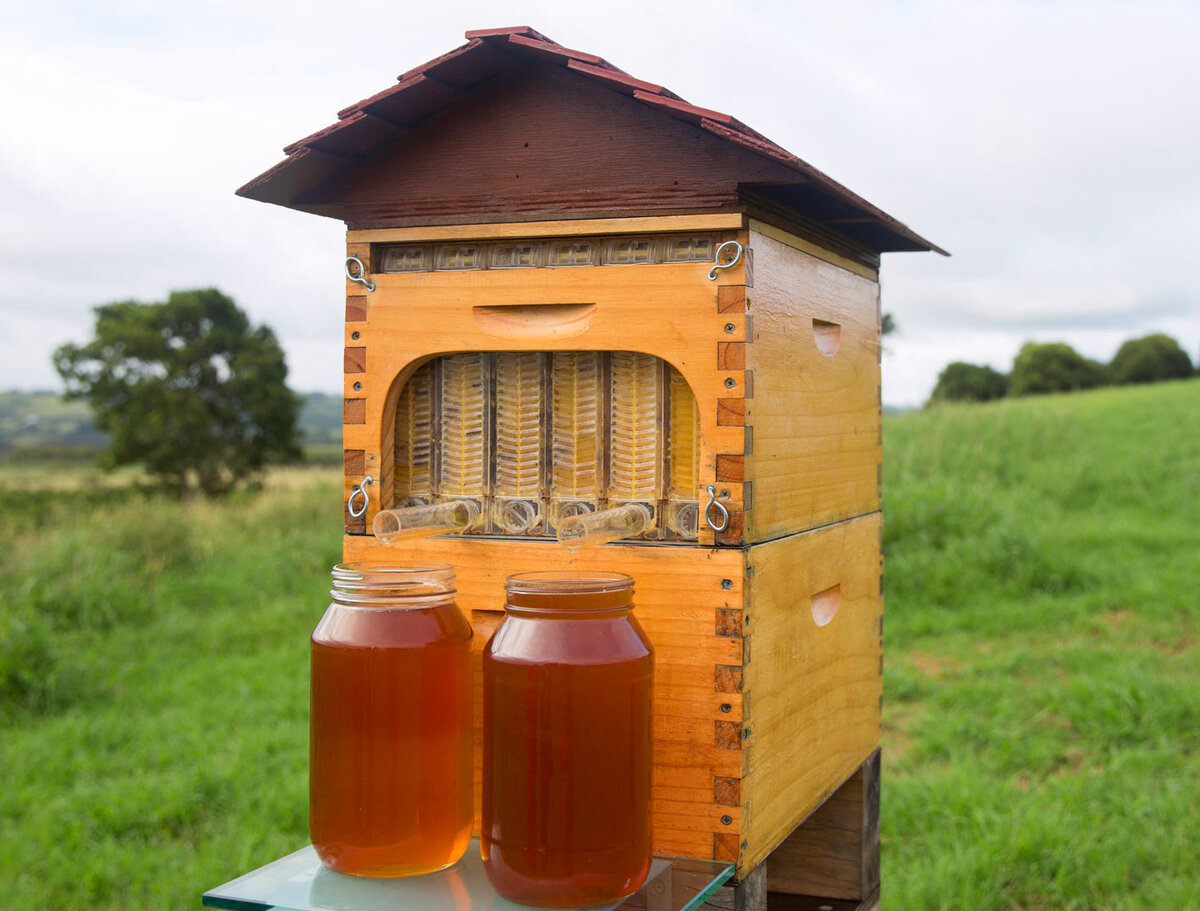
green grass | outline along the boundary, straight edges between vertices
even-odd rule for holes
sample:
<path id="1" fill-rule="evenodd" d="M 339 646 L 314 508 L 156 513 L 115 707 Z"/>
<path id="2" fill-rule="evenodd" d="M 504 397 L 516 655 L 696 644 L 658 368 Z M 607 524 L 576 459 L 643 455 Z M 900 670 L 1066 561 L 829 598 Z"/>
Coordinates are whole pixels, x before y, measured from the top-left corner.
<path id="1" fill-rule="evenodd" d="M 4 561 L 0 568 L 0 763 L 5 780 L 0 792 L 0 906 L 27 909 L 197 908 L 201 891 L 290 851 L 307 839 L 307 634 L 325 608 L 328 569 L 340 556 L 339 480 L 336 474 L 292 471 L 285 485 L 218 504 L 176 502 L 140 494 L 133 488 L 82 487 L 30 497 L 26 479 L 0 485 Z"/>
<path id="2" fill-rule="evenodd" d="M 886 906 L 898 908 L 1111 908 L 1132 909 L 1194 907 L 1200 896 L 1200 572 L 1200 380 L 934 410 L 885 420 L 886 631 L 883 841 Z"/>
<path id="3" fill-rule="evenodd" d="M 1147 909 L 1195 907 L 1200 890 L 1200 594 L 1200 380 L 934 410 L 885 420 L 887 653 L 885 669 L 884 904 L 889 909 Z M 0 907 L 42 909 L 195 908 L 203 890 L 292 850 L 306 839 L 307 635 L 323 611 L 328 568 L 340 558 L 338 472 L 296 469 L 274 475 L 266 490 L 216 504 L 175 502 L 139 492 L 135 478 L 0 466 L 0 802 Z"/>

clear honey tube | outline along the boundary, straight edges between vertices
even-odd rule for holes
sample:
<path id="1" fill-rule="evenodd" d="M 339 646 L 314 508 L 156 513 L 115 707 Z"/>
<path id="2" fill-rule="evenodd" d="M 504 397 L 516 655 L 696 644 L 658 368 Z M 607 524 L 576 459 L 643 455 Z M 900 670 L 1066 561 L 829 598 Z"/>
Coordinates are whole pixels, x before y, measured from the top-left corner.
<path id="1" fill-rule="evenodd" d="M 562 352 L 551 355 L 551 494 L 550 519 L 556 527 L 563 518 L 592 512 L 598 507 L 603 488 L 600 472 L 601 409 L 603 402 L 601 356 L 596 352 Z"/>
<path id="2" fill-rule="evenodd" d="M 541 492 L 544 430 L 543 425 L 543 355 L 533 352 L 515 352 L 497 354 L 494 379 L 496 411 L 494 496 L 492 520 L 495 527 L 507 534 L 525 534 L 535 529 L 541 521 Z"/>
<path id="3" fill-rule="evenodd" d="M 398 506 L 415 505 L 427 502 L 433 492 L 433 460 L 432 453 L 433 425 L 433 364 L 425 363 L 411 376 L 402 391 L 396 408 L 394 444 L 394 479 L 395 501 Z"/>
<path id="4" fill-rule="evenodd" d="M 435 504 L 413 506 L 396 509 L 378 511 L 373 522 L 373 533 L 382 543 L 387 543 L 438 534 L 467 531 L 478 522 L 480 511 L 478 504 L 473 500 L 446 500 Z"/>
<path id="5" fill-rule="evenodd" d="M 435 493 L 439 499 L 474 499 L 479 508 L 488 492 L 489 461 L 488 392 L 488 355 L 480 353 L 447 356 L 440 358 L 440 420 L 439 475 Z"/>
<path id="6" fill-rule="evenodd" d="M 662 361 L 651 355 L 629 352 L 613 352 L 610 356 L 610 413 L 608 499 L 611 504 L 640 503 L 652 512 L 663 493 L 663 381 Z"/>
<path id="7" fill-rule="evenodd" d="M 585 546 L 591 546 L 641 535 L 652 526 L 651 510 L 639 503 L 629 503 L 593 513 L 574 515 L 563 518 L 556 530 L 557 541 L 573 551 Z"/>
<path id="8" fill-rule="evenodd" d="M 667 461 L 668 479 L 666 523 L 670 530 L 685 540 L 697 540 L 699 527 L 699 504 L 698 500 L 700 447 L 699 412 L 693 391 L 682 375 L 672 367 L 667 367 L 668 403 L 668 422 Z"/>

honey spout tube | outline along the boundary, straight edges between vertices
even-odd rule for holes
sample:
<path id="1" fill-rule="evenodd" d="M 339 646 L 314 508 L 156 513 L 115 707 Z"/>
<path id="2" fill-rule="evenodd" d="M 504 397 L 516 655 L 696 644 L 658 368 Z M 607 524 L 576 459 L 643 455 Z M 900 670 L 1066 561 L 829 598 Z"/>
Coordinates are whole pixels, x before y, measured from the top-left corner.
<path id="1" fill-rule="evenodd" d="M 480 506 L 472 500 L 461 499 L 432 504 L 379 511 L 374 518 L 373 533 L 378 540 L 386 543 L 443 533 L 462 532 L 473 526 L 479 518 Z"/>
<path id="2" fill-rule="evenodd" d="M 572 551 L 585 547 L 636 536 L 647 530 L 651 524 L 651 512 L 647 507 L 636 503 L 630 503 L 588 514 L 570 516 L 562 519 L 557 528 L 557 541 Z"/>

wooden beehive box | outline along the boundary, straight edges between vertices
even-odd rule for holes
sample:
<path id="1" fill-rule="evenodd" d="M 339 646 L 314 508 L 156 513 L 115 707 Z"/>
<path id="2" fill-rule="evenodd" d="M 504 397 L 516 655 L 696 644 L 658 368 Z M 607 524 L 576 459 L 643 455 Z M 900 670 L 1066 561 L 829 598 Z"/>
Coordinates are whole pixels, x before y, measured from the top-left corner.
<path id="1" fill-rule="evenodd" d="M 755 867 L 865 761 L 879 741 L 881 685 L 880 348 L 879 253 L 937 248 L 739 122 L 626 75 L 597 57 L 563 48 L 528 28 L 467 34 L 468 44 L 400 77 L 398 84 L 339 113 L 339 122 L 285 149 L 289 158 L 239 191 L 242 195 L 346 220 L 348 249 L 374 287 L 347 281 L 345 334 L 345 491 L 347 499 L 371 476 L 365 517 L 346 516 L 346 560 L 443 560 L 457 567 L 460 603 L 475 625 L 479 650 L 502 616 L 504 576 L 529 569 L 620 569 L 635 576 L 637 614 L 656 648 L 654 836 L 657 853 L 735 860 L 741 873 Z M 445 454 L 451 431 L 416 431 L 412 400 L 428 377 L 476 364 L 494 400 L 503 356 L 527 352 L 548 379 L 535 381 L 544 413 L 553 403 L 553 371 L 567 352 L 594 352 L 606 385 L 630 355 L 653 370 L 665 402 L 676 384 L 695 402 L 694 460 L 672 469 L 681 448 L 671 422 L 683 405 L 658 406 L 659 463 L 689 481 L 651 497 L 659 526 L 646 539 L 569 552 L 552 539 L 555 477 L 547 467 L 526 496 L 539 518 L 532 531 L 513 534 L 490 519 L 470 533 L 383 544 L 367 533 L 377 509 L 401 504 L 414 493 L 414 447 Z M 455 433 L 498 449 L 507 430 L 505 411 L 492 404 L 457 423 Z M 613 402 L 600 409 L 598 471 L 617 473 L 621 447 Z M 690 497 L 702 520 L 696 534 L 675 533 L 667 525 Z M 487 515 L 504 504 L 485 465 L 477 493 Z M 743 252 L 734 265 L 713 271 L 715 249 L 733 240 Z M 702 519 L 721 516 L 704 495 L 710 484 L 730 523 L 718 533 Z M 555 459 L 544 435 L 535 449 Z"/>

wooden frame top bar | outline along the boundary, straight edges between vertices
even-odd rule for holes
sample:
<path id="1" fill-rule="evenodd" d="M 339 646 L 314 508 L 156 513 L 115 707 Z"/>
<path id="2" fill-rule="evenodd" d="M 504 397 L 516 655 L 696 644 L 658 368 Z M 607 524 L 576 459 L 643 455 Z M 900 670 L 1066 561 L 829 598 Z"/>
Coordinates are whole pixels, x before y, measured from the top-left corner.
<path id="1" fill-rule="evenodd" d="M 511 222 L 484 224 L 441 225 L 355 230 L 347 231 L 347 243 L 391 243 L 537 237 L 578 236 L 600 234 L 626 234 L 737 230 L 745 226 L 746 217 L 739 213 L 715 213 L 691 215 L 608 218 L 557 221 Z"/>

